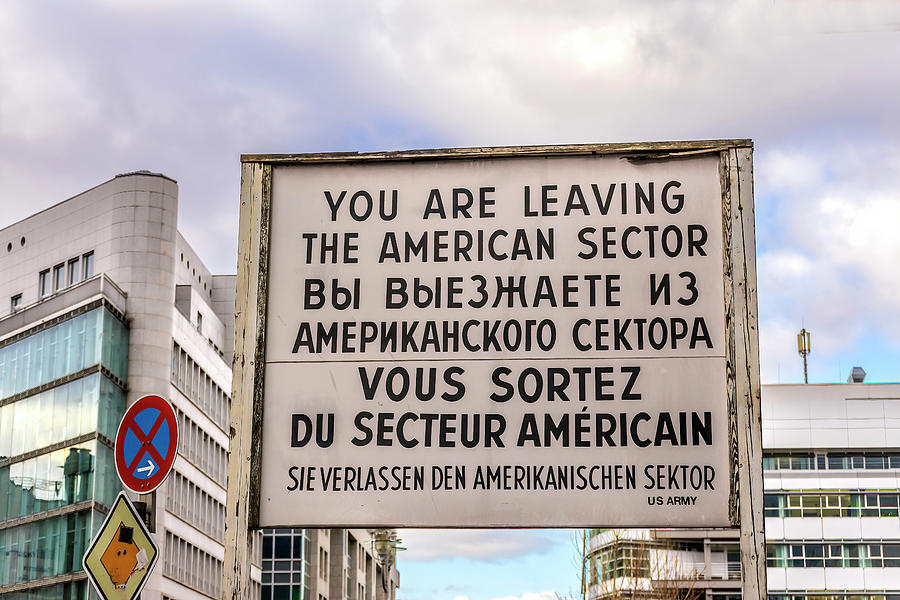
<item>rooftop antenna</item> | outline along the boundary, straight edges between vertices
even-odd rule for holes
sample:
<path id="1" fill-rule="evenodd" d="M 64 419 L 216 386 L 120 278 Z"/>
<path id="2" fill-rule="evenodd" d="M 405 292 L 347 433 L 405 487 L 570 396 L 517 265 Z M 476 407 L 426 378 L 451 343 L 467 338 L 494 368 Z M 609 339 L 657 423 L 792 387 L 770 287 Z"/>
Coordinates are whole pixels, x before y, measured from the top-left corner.
<path id="1" fill-rule="evenodd" d="M 797 336 L 798 352 L 803 359 L 804 383 L 808 385 L 808 375 L 807 356 L 811 351 L 810 336 L 810 332 L 806 331 L 803 327 Z"/>

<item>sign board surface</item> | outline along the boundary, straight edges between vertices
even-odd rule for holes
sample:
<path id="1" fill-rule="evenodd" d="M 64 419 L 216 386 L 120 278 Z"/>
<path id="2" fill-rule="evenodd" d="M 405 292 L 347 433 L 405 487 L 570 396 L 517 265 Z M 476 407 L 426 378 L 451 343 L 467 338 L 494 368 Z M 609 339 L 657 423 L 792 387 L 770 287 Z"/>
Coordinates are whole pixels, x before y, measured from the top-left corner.
<path id="1" fill-rule="evenodd" d="M 173 408 L 164 398 L 154 395 L 148 395 L 140 398 L 127 410 L 121 422 L 117 433 L 114 453 L 117 472 L 124 486 L 135 492 L 145 494 L 154 490 L 165 481 L 170 472 L 177 454 L 178 436 L 177 419 Z"/>
<path id="2" fill-rule="evenodd" d="M 255 425 L 261 445 L 258 526 L 565 527 L 598 525 L 725 526 L 733 524 L 734 481 L 730 455 L 735 441 L 729 408 L 730 283 L 724 275 L 732 258 L 720 151 L 661 157 L 629 156 L 627 152 L 469 158 L 273 164 L 271 173 L 265 315 L 262 419 Z"/>
<path id="3" fill-rule="evenodd" d="M 91 543 L 83 559 L 83 567 L 98 594 L 106 600 L 132 600 L 138 596 L 157 560 L 158 550 L 138 513 L 127 497 L 124 492 L 120 492 L 99 531 Z"/>

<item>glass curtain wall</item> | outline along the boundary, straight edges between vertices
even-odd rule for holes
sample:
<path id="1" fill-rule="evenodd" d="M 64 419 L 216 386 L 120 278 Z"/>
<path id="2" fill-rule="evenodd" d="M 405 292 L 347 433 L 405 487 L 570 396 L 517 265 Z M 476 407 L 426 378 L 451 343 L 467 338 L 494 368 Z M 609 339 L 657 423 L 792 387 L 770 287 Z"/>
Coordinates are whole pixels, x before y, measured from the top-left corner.
<path id="1" fill-rule="evenodd" d="M 122 381 L 126 381 L 128 333 L 124 324 L 108 311 L 99 306 L 93 310 L 65 319 L 53 326 L 35 332 L 25 337 L 6 344 L 0 342 L 0 399 L 5 399 L 52 382 L 101 363 L 113 374 Z"/>
<path id="2" fill-rule="evenodd" d="M 86 598 L 89 591 L 83 580 L 13 592 L 9 597 L 3 590 L 9 586 L 81 571 L 81 560 L 88 543 L 104 518 L 93 502 L 109 507 L 121 488 L 115 472 L 113 453 L 109 445 L 124 412 L 126 397 L 120 383 L 127 380 L 128 329 L 123 322 L 102 304 L 86 312 L 82 309 L 55 320 L 52 325 L 0 341 L 0 591 L 4 598 Z"/>
<path id="3" fill-rule="evenodd" d="M 262 600 L 308 600 L 310 596 L 310 563 L 311 541 L 304 529 L 264 529 L 262 533 Z"/>

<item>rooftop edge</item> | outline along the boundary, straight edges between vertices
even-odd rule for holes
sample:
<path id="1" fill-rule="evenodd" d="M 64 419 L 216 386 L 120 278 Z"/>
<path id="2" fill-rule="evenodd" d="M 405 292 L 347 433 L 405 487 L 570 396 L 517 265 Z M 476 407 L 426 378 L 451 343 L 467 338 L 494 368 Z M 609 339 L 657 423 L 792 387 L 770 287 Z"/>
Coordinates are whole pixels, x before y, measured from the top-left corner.
<path id="1" fill-rule="evenodd" d="M 147 170 L 138 170 L 129 172 L 117 174 L 114 178 L 122 178 L 132 176 L 149 176 L 162 178 L 170 181 L 177 184 L 176 180 L 162 173 L 154 172 Z"/>

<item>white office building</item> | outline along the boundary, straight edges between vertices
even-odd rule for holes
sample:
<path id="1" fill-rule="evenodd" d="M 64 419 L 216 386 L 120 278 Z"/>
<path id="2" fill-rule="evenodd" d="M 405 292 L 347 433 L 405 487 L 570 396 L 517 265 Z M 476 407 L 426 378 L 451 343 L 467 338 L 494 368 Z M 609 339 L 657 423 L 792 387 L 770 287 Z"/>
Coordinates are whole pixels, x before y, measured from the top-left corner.
<path id="1" fill-rule="evenodd" d="M 235 276 L 213 276 L 177 229 L 178 193 L 176 182 L 160 174 L 141 172 L 122 175 L 0 230 L 0 357 L 0 597 L 6 598 L 93 598 L 80 559 L 120 488 L 111 454 L 116 430 L 126 407 L 145 394 L 160 394 L 173 404 L 179 419 L 179 452 L 172 475 L 155 493 L 155 538 L 161 557 L 142 594 L 142 600 L 219 598 L 221 589 L 234 312 Z M 257 551 L 253 571 L 255 597 L 259 597 L 260 559 Z"/>
<path id="2" fill-rule="evenodd" d="M 762 402 L 768 594 L 772 600 L 900 600 L 900 393 L 900 384 L 862 383 L 862 373 L 856 370 L 847 384 L 819 385 L 768 385 L 762 387 Z M 589 561 L 589 594 L 592 599 L 634 597 L 731 599 L 740 597 L 740 558 L 736 530 L 636 529 L 632 530 L 591 530 Z"/>

